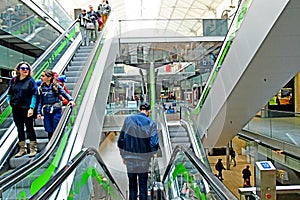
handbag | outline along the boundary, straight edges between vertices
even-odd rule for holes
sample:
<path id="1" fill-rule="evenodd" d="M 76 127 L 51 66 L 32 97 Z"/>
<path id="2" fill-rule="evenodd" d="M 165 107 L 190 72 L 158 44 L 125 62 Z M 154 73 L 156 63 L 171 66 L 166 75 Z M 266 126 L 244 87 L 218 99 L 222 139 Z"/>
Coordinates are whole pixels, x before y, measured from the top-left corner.
<path id="1" fill-rule="evenodd" d="M 87 22 L 86 25 L 86 29 L 89 30 L 95 30 L 95 26 L 93 22 Z"/>

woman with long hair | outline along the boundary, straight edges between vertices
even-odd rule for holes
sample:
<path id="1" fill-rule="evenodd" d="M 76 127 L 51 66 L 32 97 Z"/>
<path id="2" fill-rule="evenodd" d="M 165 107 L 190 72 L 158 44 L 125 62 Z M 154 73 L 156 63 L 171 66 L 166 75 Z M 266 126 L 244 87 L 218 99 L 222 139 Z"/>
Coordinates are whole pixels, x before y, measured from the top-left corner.
<path id="1" fill-rule="evenodd" d="M 48 69 L 44 71 L 43 71 L 41 75 L 41 79 L 42 81 L 41 85 L 39 89 L 39 100 L 37 112 L 37 119 L 41 120 L 42 113 L 44 116 L 44 127 L 46 131 L 47 133 L 48 131 L 48 139 L 50 140 L 61 118 L 62 114 L 62 108 L 63 104 L 61 99 L 60 96 L 61 95 L 66 99 L 67 99 L 72 106 L 75 106 L 75 103 L 72 98 L 63 88 L 57 81 L 55 77 L 55 73 Z"/>

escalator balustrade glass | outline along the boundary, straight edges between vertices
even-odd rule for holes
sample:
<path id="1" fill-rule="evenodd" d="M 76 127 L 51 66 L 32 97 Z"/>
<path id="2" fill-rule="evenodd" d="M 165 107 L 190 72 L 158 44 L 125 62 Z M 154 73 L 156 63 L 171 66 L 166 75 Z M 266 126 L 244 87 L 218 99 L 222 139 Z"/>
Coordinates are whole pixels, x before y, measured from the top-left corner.
<path id="1" fill-rule="evenodd" d="M 71 17 L 61 5 L 55 0 L 47 0 L 49 1 L 41 0 L 33 0 L 33 2 L 34 2 L 42 8 L 44 12 L 45 12 L 52 18 L 61 26 L 65 29 L 66 29 L 71 25 L 73 21 Z"/>
<path id="2" fill-rule="evenodd" d="M 45 19 L 40 16 L 25 4 L 20 1 L 2 1 L 1 4 L 5 4 L 0 7 L 2 8 L 1 13 L 1 30 L 9 33 L 15 37 L 19 38 L 45 51 L 56 39 L 60 34 L 60 33 L 51 26 L 49 24 Z"/>
<path id="3" fill-rule="evenodd" d="M 164 176 L 163 181 L 168 199 L 178 199 L 176 198 L 185 199 L 237 199 L 217 178 L 201 161 L 194 156 L 192 152 L 185 148 L 181 146 L 177 146 L 174 151 L 169 165 Z"/>
<path id="4" fill-rule="evenodd" d="M 90 199 L 93 197 L 96 199 L 111 199 L 118 200 L 123 199 L 120 193 L 115 186 L 106 175 L 106 174 L 101 166 L 97 161 L 94 156 L 88 155 L 76 168 L 70 176 L 74 176 L 71 186 L 66 199 L 80 200 L 83 199 Z M 67 177 L 64 182 L 60 185 L 67 185 L 71 183 L 67 183 L 68 179 Z M 58 187 L 61 188 L 63 187 Z"/>

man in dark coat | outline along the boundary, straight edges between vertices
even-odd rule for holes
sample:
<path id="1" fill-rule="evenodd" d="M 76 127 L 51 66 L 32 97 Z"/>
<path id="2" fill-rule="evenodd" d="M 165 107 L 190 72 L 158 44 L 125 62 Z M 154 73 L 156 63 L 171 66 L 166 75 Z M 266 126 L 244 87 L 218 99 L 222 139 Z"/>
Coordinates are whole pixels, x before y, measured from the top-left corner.
<path id="1" fill-rule="evenodd" d="M 132 115 L 126 118 L 122 127 L 118 141 L 118 145 L 121 155 L 123 159 L 123 163 L 126 165 L 129 182 L 129 200 L 137 200 L 138 192 L 139 190 L 139 200 L 147 200 L 147 184 L 150 161 L 152 156 L 157 153 L 158 147 L 158 136 L 157 125 L 149 116 L 151 112 L 149 103 L 145 102 L 140 105 L 140 113 Z"/>
<path id="2" fill-rule="evenodd" d="M 245 183 L 248 179 L 249 180 L 249 184 L 250 184 L 250 180 L 251 172 L 249 168 L 251 167 L 248 165 L 247 164 L 246 169 L 245 167 L 242 171 L 244 181 Z"/>
<path id="3" fill-rule="evenodd" d="M 221 181 L 224 180 L 222 176 L 222 170 L 226 170 L 226 169 L 223 164 L 222 161 L 222 159 L 218 159 L 218 161 L 215 166 L 215 168 L 218 172 L 218 177 Z"/>

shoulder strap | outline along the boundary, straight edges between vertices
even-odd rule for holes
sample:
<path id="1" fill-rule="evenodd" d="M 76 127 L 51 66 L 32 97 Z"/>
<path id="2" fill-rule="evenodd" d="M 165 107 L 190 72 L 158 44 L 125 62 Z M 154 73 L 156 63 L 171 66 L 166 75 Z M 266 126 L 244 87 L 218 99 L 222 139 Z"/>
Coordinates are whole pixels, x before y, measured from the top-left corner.
<path id="1" fill-rule="evenodd" d="M 42 91 L 41 84 L 38 88 L 38 95 L 41 95 L 42 93 Z"/>
<path id="2" fill-rule="evenodd" d="M 9 84 L 10 82 L 10 85 L 16 82 L 16 77 L 13 77 L 11 78 Z"/>

